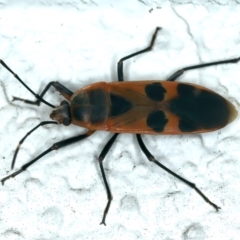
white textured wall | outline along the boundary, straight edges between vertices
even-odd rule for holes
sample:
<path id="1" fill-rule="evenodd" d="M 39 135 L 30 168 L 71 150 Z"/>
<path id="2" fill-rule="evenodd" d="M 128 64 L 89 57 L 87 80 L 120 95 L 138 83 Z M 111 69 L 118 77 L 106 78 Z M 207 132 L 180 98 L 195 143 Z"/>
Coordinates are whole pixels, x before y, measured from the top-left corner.
<path id="1" fill-rule="evenodd" d="M 240 129 L 238 117 L 233 123 L 221 130 L 205 134 L 178 136 L 144 136 L 144 140 L 155 157 L 171 169 L 196 184 L 211 200 L 223 208 L 218 213 L 190 188 L 148 161 L 140 151 L 134 136 L 127 134 L 120 135 L 104 162 L 107 176 L 113 195 L 113 201 L 106 220 L 107 226 L 99 225 L 106 202 L 106 195 L 97 160 L 98 155 L 111 134 L 106 132 L 98 132 L 86 140 L 47 155 L 22 174 L 0 186 L 0 239 L 59 240 L 102 239 L 197 239 L 202 240 L 207 239 L 239 239 L 240 207 Z M 73 91 L 91 83 L 99 81 L 116 81 L 116 64 L 120 58 L 147 46 L 157 25 L 164 29 L 159 32 L 154 51 L 134 58 L 125 63 L 125 80 L 164 79 L 180 68 L 194 64 L 237 57 L 240 57 L 240 0 L 198 1 L 194 0 L 150 1 L 82 1 L 70 0 L 40 1 L 0 0 L 0 56 L 35 92 L 40 92 L 48 82 L 57 80 Z M 19 102 L 11 102 L 12 96 L 34 99 L 28 91 L 0 65 L 0 176 L 4 177 L 9 172 L 13 154 L 18 142 L 27 132 L 41 121 L 48 120 L 51 109 L 43 104 L 39 108 Z M 203 85 L 223 95 L 239 109 L 240 89 L 240 63 L 192 71 L 185 74 L 179 80 Z M 57 141 L 84 132 L 82 128 L 50 125 L 39 129 L 22 146 L 15 168 L 32 159 Z M 45 99 L 57 105 L 63 98 L 52 89 Z"/>

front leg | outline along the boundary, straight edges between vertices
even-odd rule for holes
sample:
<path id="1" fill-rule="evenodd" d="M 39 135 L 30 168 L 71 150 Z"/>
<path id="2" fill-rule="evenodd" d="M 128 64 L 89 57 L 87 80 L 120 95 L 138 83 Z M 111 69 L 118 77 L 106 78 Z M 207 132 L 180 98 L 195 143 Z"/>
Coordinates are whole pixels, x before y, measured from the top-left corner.
<path id="1" fill-rule="evenodd" d="M 38 160 L 50 152 L 54 150 L 57 150 L 64 147 L 82 140 L 88 137 L 94 133 L 96 131 L 92 131 L 90 130 L 84 134 L 69 138 L 55 143 L 48 149 L 43 152 L 35 158 L 22 166 L 19 170 L 14 172 L 11 174 L 0 180 L 0 181 L 4 186 L 4 182 L 9 179 L 15 177 L 24 171 Z M 31 130 L 33 131 L 36 129 L 39 125 L 33 129 Z"/>
<path id="2" fill-rule="evenodd" d="M 50 87 L 53 82 L 50 82 L 45 88 L 41 95 L 36 94 L 29 86 L 25 84 L 23 80 L 10 68 L 8 66 L 4 61 L 0 59 L 0 64 L 12 74 L 25 88 L 35 96 L 37 100 L 35 101 L 33 101 L 16 97 L 13 98 L 13 102 L 15 100 L 24 101 L 26 103 L 30 104 L 39 105 L 41 101 L 42 102 L 49 106 L 53 108 L 55 108 L 56 107 L 45 100 L 44 101 L 43 96 L 47 91 Z"/>
<path id="3" fill-rule="evenodd" d="M 68 89 L 58 82 L 57 81 L 53 81 L 49 83 L 48 83 L 46 87 L 45 87 L 43 91 L 40 95 L 40 99 L 41 97 L 42 99 L 45 94 L 49 89 L 52 86 L 62 95 L 68 100 L 70 100 L 71 96 L 72 96 L 73 92 Z M 38 99 L 35 101 L 33 101 L 16 97 L 13 97 L 13 101 L 18 100 L 18 101 L 22 101 L 28 104 L 38 105 L 39 106 L 42 100 Z"/>

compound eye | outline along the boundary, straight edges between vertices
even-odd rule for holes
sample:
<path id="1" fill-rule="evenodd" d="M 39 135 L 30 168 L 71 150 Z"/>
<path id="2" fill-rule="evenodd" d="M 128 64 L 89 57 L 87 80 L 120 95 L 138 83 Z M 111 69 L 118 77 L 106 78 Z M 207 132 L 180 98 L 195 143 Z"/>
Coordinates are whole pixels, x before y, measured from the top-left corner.
<path id="1" fill-rule="evenodd" d="M 62 124 L 66 126 L 69 126 L 71 123 L 71 119 L 67 118 L 64 118 Z"/>
<path id="2" fill-rule="evenodd" d="M 69 105 L 69 103 L 67 101 L 63 100 L 60 105 Z"/>

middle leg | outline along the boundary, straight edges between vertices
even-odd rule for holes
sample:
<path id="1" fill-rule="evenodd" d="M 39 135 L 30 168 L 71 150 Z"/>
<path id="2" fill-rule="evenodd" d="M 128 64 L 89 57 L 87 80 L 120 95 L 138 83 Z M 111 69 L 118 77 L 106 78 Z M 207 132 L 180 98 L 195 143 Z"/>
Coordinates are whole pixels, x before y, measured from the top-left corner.
<path id="1" fill-rule="evenodd" d="M 106 217 L 107 214 L 110 207 L 111 202 L 113 198 L 111 192 L 111 191 L 108 184 L 105 173 L 102 162 L 103 162 L 104 159 L 111 147 L 114 142 L 119 134 L 120 133 L 115 133 L 112 137 L 107 143 L 100 154 L 98 159 L 99 161 L 100 168 L 106 189 L 108 201 L 104 211 L 102 220 L 100 224 L 102 224 L 106 225 L 105 221 Z"/>
<path id="2" fill-rule="evenodd" d="M 146 48 L 142 50 L 136 52 L 120 59 L 118 63 L 117 74 L 118 72 L 118 81 L 124 81 L 123 66 L 123 61 L 124 61 L 135 56 L 146 52 L 152 50 L 152 48 L 154 44 L 157 34 L 157 32 L 162 28 L 158 27 L 157 27 L 153 35 L 149 46 Z"/>

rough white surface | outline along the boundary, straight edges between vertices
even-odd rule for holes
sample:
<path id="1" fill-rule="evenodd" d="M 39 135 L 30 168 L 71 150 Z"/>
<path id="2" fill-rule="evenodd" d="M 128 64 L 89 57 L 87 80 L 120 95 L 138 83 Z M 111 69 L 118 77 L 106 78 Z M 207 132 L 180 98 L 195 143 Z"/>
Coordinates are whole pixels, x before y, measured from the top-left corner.
<path id="1" fill-rule="evenodd" d="M 217 213 L 192 189 L 149 162 L 140 151 L 134 136 L 127 134 L 121 134 L 104 161 L 107 176 L 113 195 L 113 200 L 106 220 L 107 226 L 99 225 L 107 201 L 105 190 L 97 161 L 97 157 L 111 134 L 106 132 L 99 132 L 82 142 L 48 154 L 19 176 L 6 182 L 0 189 L 0 239 L 59 240 L 102 239 L 200 239 L 239 239 L 240 205 L 240 129 L 238 116 L 236 120 L 222 130 L 205 134 L 179 136 L 144 136 L 145 143 L 156 158 L 175 172 L 193 182 L 214 202 L 223 208 Z M 240 57 L 240 8 L 239 1 L 202 1 L 202 5 L 195 1 L 111 1 L 34 1 L 14 1 L 0 0 L 0 57 L 35 91 L 39 93 L 50 81 L 57 80 L 73 91 L 91 83 L 99 81 L 117 81 L 116 64 L 120 58 L 146 47 L 156 26 L 160 26 L 164 29 L 159 32 L 153 51 L 126 61 L 124 69 L 126 80 L 164 79 L 180 68 L 194 64 L 237 57 Z M 27 132 L 41 121 L 48 120 L 51 109 L 43 104 L 39 108 L 19 102 L 11 102 L 13 96 L 34 99 L 32 95 L 5 69 L 0 65 L 0 147 L 0 174 L 3 178 L 9 172 L 13 154 L 18 142 Z M 240 86 L 240 63 L 190 71 L 178 80 L 199 84 L 218 92 L 232 102 L 239 112 Z M 68 127 L 49 125 L 38 130 L 26 140 L 20 151 L 15 168 L 32 159 L 58 141 L 85 131 L 81 128 L 73 126 Z M 57 105 L 63 99 L 53 88 L 46 96 L 46 100 Z"/>

